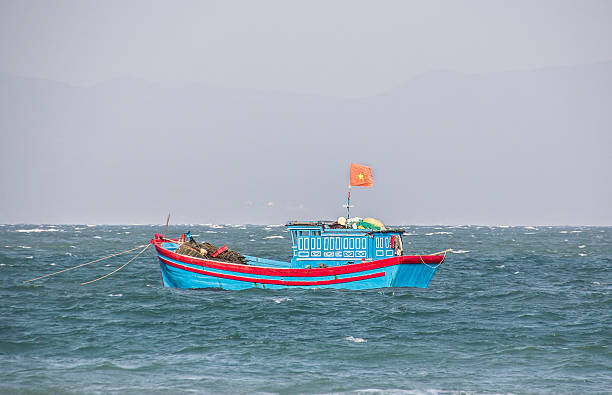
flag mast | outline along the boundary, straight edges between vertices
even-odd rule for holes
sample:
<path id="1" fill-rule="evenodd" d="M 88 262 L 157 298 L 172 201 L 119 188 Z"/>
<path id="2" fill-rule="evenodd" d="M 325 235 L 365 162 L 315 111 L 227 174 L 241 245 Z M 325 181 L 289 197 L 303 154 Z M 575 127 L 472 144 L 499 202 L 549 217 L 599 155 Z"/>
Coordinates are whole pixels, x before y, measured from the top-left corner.
<path id="1" fill-rule="evenodd" d="M 347 217 L 346 215 L 347 222 L 350 217 L 350 208 L 354 206 L 350 205 L 351 190 L 351 186 L 349 183 L 348 190 L 347 204 L 342 206 L 347 208 Z"/>

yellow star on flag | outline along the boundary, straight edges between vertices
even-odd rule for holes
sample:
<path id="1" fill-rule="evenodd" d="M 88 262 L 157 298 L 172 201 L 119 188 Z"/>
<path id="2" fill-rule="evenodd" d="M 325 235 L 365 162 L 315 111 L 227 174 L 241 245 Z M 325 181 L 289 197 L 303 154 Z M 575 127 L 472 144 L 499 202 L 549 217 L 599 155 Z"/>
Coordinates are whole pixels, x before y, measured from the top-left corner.
<path id="1" fill-rule="evenodd" d="M 354 186 L 373 187 L 373 179 L 371 169 L 369 166 L 360 165 L 352 163 L 350 165 L 350 181 L 349 185 Z"/>

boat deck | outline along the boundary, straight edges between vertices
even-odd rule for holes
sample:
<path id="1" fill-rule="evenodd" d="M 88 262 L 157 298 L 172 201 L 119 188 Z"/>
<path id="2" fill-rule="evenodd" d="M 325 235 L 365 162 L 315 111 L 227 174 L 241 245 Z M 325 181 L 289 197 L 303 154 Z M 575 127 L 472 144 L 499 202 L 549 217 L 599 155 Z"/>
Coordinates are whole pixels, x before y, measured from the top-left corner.
<path id="1" fill-rule="evenodd" d="M 278 260 L 269 259 L 246 255 L 242 255 L 247 259 L 248 265 L 264 267 L 279 268 L 291 268 L 291 262 L 280 261 Z M 162 242 L 161 247 L 169 251 L 176 253 L 177 249 L 179 248 L 179 244 L 174 242 Z M 215 258 L 205 258 L 208 260 L 213 261 L 224 262 L 224 261 L 213 259 Z"/>

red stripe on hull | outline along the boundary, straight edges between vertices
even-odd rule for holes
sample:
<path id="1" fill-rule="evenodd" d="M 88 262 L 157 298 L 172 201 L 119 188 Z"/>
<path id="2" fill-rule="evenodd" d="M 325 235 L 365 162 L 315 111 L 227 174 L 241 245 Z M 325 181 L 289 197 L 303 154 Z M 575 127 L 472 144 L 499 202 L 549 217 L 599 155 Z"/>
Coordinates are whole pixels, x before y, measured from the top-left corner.
<path id="1" fill-rule="evenodd" d="M 271 268 L 227 263 L 186 256 L 162 248 L 160 244 L 154 243 L 159 254 L 181 262 L 210 268 L 247 274 L 273 276 L 276 277 L 313 277 L 330 276 L 348 274 L 372 270 L 400 264 L 439 264 L 443 262 L 444 256 L 437 255 L 409 256 L 404 256 L 392 257 L 380 260 L 326 268 L 296 269 Z"/>
<path id="2" fill-rule="evenodd" d="M 178 264 L 167 260 L 160 256 L 159 259 L 165 264 L 172 267 L 183 270 L 204 275 L 232 280 L 247 282 L 251 283 L 280 285 L 293 286 L 312 286 L 344 283 L 386 276 L 384 272 L 375 273 L 366 275 L 356 276 L 329 280 L 309 281 L 292 281 L 269 279 L 264 279 L 244 277 L 206 271 Z"/>

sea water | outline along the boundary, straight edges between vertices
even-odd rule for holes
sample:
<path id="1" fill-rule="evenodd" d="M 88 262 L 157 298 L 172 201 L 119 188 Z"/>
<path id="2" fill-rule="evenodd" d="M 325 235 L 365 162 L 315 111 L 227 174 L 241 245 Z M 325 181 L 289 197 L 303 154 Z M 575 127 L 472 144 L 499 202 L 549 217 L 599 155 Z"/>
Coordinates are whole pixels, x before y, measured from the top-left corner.
<path id="1" fill-rule="evenodd" d="M 23 281 L 147 243 L 163 227 L 146 225 L 0 225 L 0 393 L 290 393 L 421 394 L 488 393 L 610 393 L 612 389 L 612 227 L 586 227 L 405 226 L 404 253 L 429 253 L 453 247 L 454 251 L 436 273 L 428 289 L 384 289 L 363 291 L 302 289 L 227 291 L 170 289 L 161 286 L 159 264 L 152 247 L 115 275 L 88 285 L 79 285 L 115 270 L 131 258 L 130 253 L 28 284 Z M 224 225 L 178 225 L 168 228 L 171 237 L 190 230 L 198 241 L 207 241 L 251 255 L 284 260 L 290 260 L 290 237 L 284 226 Z"/>

